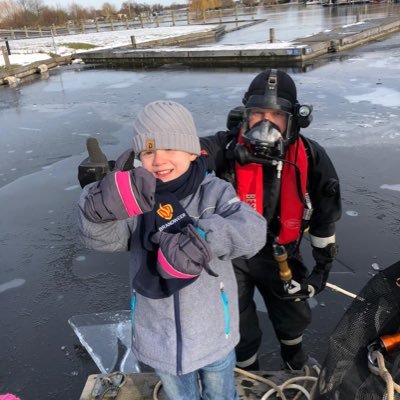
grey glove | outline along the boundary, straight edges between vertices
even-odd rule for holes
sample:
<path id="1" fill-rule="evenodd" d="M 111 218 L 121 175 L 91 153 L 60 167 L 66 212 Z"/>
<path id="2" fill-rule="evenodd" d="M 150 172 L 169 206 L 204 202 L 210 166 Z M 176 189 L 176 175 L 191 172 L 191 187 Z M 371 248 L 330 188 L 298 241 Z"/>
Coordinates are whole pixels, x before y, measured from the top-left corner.
<path id="1" fill-rule="evenodd" d="M 161 276 L 166 279 L 176 278 L 185 279 L 195 278 L 202 272 L 203 268 L 208 269 L 207 263 L 211 260 L 211 252 L 208 244 L 191 223 L 177 233 L 157 232 L 150 238 L 154 243 L 159 245 L 157 269 Z"/>
<path id="2" fill-rule="evenodd" d="M 141 167 L 126 171 L 114 171 L 109 173 L 99 182 L 95 185 L 89 188 L 85 203 L 83 212 L 88 219 L 94 222 L 120 220 L 126 219 L 152 210 L 155 202 L 155 198 L 156 179 L 150 172 Z"/>
<path id="3" fill-rule="evenodd" d="M 122 171 L 126 171 L 130 170 L 135 167 L 134 166 L 135 152 L 131 149 L 129 149 L 125 151 L 116 159 L 114 167 L 113 169 Z"/>

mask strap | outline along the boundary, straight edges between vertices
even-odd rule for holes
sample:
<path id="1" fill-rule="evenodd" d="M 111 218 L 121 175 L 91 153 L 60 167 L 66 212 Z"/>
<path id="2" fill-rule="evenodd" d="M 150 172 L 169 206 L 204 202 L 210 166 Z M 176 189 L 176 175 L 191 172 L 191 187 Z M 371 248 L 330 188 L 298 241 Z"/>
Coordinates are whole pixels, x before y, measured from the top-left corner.
<path id="1" fill-rule="evenodd" d="M 271 69 L 270 74 L 268 78 L 265 93 L 266 97 L 274 99 L 274 103 L 277 103 L 277 83 L 278 85 L 277 70 L 275 69 Z"/>

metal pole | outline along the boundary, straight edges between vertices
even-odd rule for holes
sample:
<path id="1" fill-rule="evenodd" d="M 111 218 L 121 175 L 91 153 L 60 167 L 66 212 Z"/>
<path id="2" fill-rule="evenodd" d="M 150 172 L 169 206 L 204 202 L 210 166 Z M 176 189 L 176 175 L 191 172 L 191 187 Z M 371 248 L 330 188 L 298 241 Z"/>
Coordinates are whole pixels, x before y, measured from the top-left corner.
<path id="1" fill-rule="evenodd" d="M 11 53 L 9 45 L 8 38 L 6 38 L 8 37 L 4 38 L 7 50 L 8 55 L 11 55 Z"/>

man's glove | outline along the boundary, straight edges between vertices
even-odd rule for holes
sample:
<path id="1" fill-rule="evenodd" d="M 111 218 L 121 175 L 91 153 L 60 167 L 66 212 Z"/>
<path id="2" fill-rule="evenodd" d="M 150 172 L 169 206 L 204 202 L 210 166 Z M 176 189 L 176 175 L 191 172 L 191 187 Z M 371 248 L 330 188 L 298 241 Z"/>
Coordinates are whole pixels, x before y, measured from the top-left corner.
<path id="1" fill-rule="evenodd" d="M 313 247 L 312 253 L 315 260 L 316 264 L 306 281 L 307 284 L 312 286 L 316 292 L 311 295 L 320 293 L 325 287 L 328 279 L 330 270 L 332 266 L 332 263 L 337 253 L 338 249 L 336 243 L 329 243 L 326 247 L 322 248 Z"/>
<path id="2" fill-rule="evenodd" d="M 88 184 L 100 180 L 109 172 L 111 168 L 112 162 L 108 161 L 106 156 L 102 151 L 96 138 L 89 137 L 86 142 L 87 149 L 88 153 L 88 157 L 83 160 L 78 167 L 78 179 L 82 188 Z"/>
<path id="3" fill-rule="evenodd" d="M 127 171 L 114 171 L 107 174 L 101 181 L 89 188 L 86 198 L 83 211 L 86 217 L 93 222 L 120 220 L 126 219 L 152 210 L 155 203 L 155 197 L 156 179 L 150 172 L 141 167 Z"/>
<path id="4" fill-rule="evenodd" d="M 325 271 L 321 270 L 316 267 L 315 266 L 311 273 L 307 279 L 307 284 L 313 287 L 315 291 L 313 294 L 314 295 L 319 293 L 325 288 L 327 280 L 329 275 L 329 271 Z"/>
<path id="5" fill-rule="evenodd" d="M 209 246 L 205 240 L 192 224 L 189 224 L 177 233 L 169 233 L 164 231 L 155 233 L 151 239 L 154 243 L 159 245 L 157 259 L 157 269 L 161 276 L 166 279 L 178 278 L 183 279 L 189 279 L 197 277 L 201 272 L 203 268 L 209 271 L 208 263 L 211 259 L 211 252 Z"/>

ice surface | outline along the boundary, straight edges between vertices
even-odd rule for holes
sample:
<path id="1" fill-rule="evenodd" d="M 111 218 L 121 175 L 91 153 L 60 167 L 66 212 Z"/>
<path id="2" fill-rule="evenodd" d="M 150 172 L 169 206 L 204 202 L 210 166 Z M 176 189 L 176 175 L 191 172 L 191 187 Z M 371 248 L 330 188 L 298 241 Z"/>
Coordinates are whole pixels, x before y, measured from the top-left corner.
<path id="1" fill-rule="evenodd" d="M 25 284 L 25 280 L 24 279 L 16 278 L 18 279 L 14 279 L 5 283 L 0 284 L 0 293 L 10 289 L 16 288 Z"/>
<path id="2" fill-rule="evenodd" d="M 398 107 L 400 94 L 395 90 L 388 88 L 377 88 L 368 93 L 358 95 L 354 95 L 344 96 L 349 102 L 353 103 L 357 103 L 363 101 L 367 101 L 373 104 L 381 105 L 387 107 Z"/>
<path id="3" fill-rule="evenodd" d="M 346 215 L 353 217 L 358 216 L 358 212 L 353 210 L 348 210 L 347 212 L 346 210 Z"/>
<path id="4" fill-rule="evenodd" d="M 380 186 L 381 189 L 385 189 L 397 191 L 400 191 L 400 184 L 395 184 L 391 185 L 387 184 L 384 184 Z"/>
<path id="5" fill-rule="evenodd" d="M 131 350 L 131 313 L 128 309 L 119 311 L 89 314 L 74 316 L 69 319 L 69 323 L 82 344 L 88 352 L 102 373 L 110 373 L 114 371 L 118 371 L 132 373 L 140 372 L 139 364 Z"/>

